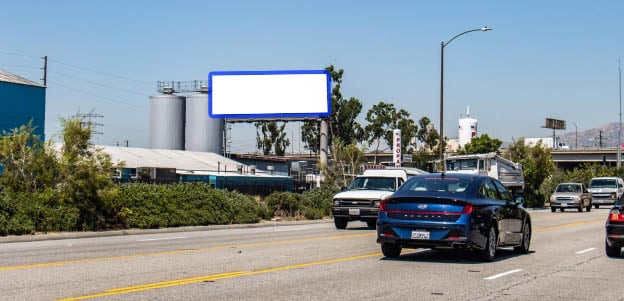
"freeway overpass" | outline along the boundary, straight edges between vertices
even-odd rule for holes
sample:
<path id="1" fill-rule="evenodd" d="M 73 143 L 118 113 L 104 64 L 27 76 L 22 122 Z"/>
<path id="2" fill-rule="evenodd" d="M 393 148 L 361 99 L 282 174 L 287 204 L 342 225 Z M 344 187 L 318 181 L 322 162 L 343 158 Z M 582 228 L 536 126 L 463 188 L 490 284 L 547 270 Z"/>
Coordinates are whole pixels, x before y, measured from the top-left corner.
<path id="1" fill-rule="evenodd" d="M 584 163 L 595 163 L 604 164 L 608 166 L 617 166 L 617 148 L 596 148 L 594 149 L 561 149 L 551 150 L 552 159 L 556 166 L 565 170 L 570 170 Z"/>

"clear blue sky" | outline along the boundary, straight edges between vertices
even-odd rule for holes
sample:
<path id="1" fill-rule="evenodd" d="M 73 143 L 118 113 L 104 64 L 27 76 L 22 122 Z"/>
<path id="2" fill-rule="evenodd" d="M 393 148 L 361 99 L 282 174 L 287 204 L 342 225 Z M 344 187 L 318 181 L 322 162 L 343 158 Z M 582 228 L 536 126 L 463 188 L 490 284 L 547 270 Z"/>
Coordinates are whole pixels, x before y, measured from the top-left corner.
<path id="1" fill-rule="evenodd" d="M 3 1 L 0 11 L 0 68 L 35 81 L 41 78 L 42 56 L 49 56 L 46 119 L 46 135 L 50 138 L 60 130 L 59 118 L 92 111 L 104 116 L 100 130 L 105 134 L 96 143 L 111 145 L 128 140 L 131 146 L 148 147 L 148 97 L 156 93 L 156 82 L 160 80 L 203 80 L 211 70 L 265 70 L 322 69 L 331 64 L 345 70 L 342 89 L 344 96 L 357 98 L 363 103 L 362 122 L 367 110 L 380 101 L 395 103 L 395 107 L 408 110 L 414 119 L 426 116 L 439 126 L 440 43 L 463 31 L 488 25 L 493 31 L 468 33 L 445 47 L 445 136 L 457 137 L 457 120 L 469 105 L 471 116 L 478 119 L 478 133 L 507 141 L 520 137 L 548 137 L 552 132 L 541 128 L 546 117 L 567 120 L 569 131 L 588 129 L 619 120 L 618 59 L 624 59 L 624 1 L 235 1 L 117 1 Z M 233 125 L 232 151 L 254 152 L 255 130 L 251 125 Z M 294 122 L 294 150 L 299 147 L 297 129 Z"/>

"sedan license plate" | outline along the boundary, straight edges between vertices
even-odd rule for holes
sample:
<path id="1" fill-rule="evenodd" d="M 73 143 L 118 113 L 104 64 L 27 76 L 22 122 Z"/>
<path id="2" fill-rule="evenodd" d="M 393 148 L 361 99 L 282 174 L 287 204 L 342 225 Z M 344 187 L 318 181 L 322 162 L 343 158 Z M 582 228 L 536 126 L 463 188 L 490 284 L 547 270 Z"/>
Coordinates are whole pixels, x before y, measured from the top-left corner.
<path id="1" fill-rule="evenodd" d="M 415 230 L 411 232 L 411 239 L 428 240 L 429 240 L 430 236 L 430 232 L 425 230 Z"/>
<path id="2" fill-rule="evenodd" d="M 349 208 L 349 215 L 354 215 L 359 216 L 360 214 L 360 209 L 358 208 Z"/>
<path id="3" fill-rule="evenodd" d="M 563 207 L 567 207 L 568 204 L 566 203 L 561 203 L 560 206 Z"/>

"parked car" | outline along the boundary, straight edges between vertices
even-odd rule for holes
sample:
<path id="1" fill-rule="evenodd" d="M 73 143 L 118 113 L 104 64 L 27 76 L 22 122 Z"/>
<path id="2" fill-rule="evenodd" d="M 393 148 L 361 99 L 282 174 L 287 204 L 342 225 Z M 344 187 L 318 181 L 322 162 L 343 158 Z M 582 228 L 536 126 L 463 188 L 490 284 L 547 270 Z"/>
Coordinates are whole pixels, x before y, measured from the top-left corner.
<path id="1" fill-rule="evenodd" d="M 399 256 L 403 248 L 435 248 L 440 247 L 463 248 L 474 250 L 486 261 L 494 260 L 498 247 L 513 247 L 517 253 L 528 253 L 531 239 L 531 216 L 523 207 L 521 198 L 515 199 L 500 181 L 488 176 L 468 174 L 443 174 L 437 173 L 416 176 L 404 183 L 399 190 L 386 199 L 382 200 L 377 225 L 377 242 L 381 244 L 382 253 L 387 257 L 394 258 Z"/>
<path id="2" fill-rule="evenodd" d="M 591 211 L 592 201 L 592 196 L 585 185 L 581 183 L 559 183 L 550 198 L 550 207 L 552 212 L 555 212 L 559 208 L 561 212 L 564 212 L 566 208 L 574 208 L 578 210 L 578 212 L 582 212 L 584 207 L 588 212 Z"/>
<path id="3" fill-rule="evenodd" d="M 624 180 L 619 177 L 597 177 L 591 179 L 588 186 L 588 190 L 592 195 L 592 200 L 595 208 L 599 208 L 600 205 L 614 205 L 616 201 L 621 199 L 624 193 Z"/>
<path id="4" fill-rule="evenodd" d="M 610 257 L 621 256 L 621 248 L 624 247 L 624 203 L 620 199 L 614 206 L 610 211 L 605 225 L 606 230 L 605 249 L 606 255 Z"/>

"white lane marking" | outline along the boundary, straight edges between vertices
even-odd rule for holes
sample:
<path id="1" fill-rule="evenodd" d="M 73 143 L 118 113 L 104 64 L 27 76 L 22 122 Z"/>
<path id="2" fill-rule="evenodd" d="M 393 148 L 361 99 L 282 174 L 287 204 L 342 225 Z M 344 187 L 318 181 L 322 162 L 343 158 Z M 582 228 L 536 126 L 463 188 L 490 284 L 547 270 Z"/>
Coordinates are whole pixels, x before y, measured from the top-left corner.
<path id="1" fill-rule="evenodd" d="M 588 248 L 590 249 L 580 250 L 582 251 L 577 251 L 576 254 L 581 254 L 595 250 L 597 248 Z"/>
<path id="2" fill-rule="evenodd" d="M 497 274 L 483 279 L 488 280 L 493 280 L 510 274 L 522 271 L 522 269 L 515 269 L 503 273 Z"/>
<path id="3" fill-rule="evenodd" d="M 296 228 L 292 229 L 276 229 L 275 232 L 279 232 L 296 231 L 300 231 L 307 230 L 310 228 Z"/>
<path id="4" fill-rule="evenodd" d="M 161 238 L 147 239 L 137 240 L 137 242 L 157 241 L 164 240 L 168 240 L 181 239 L 188 238 L 186 237 L 164 237 L 166 238 Z"/>

